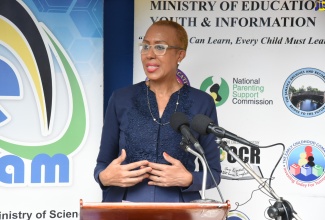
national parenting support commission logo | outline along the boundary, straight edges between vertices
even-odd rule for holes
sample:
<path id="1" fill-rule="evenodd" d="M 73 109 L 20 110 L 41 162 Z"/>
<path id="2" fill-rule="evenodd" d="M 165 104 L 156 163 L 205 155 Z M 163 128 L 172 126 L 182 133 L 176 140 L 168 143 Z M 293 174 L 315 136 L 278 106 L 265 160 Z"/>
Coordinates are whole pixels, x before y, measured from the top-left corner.
<path id="1" fill-rule="evenodd" d="M 30 129 L 34 129 L 36 123 L 40 123 L 41 132 L 45 141 L 26 142 L 19 140 L 19 132 L 15 135 L 16 141 L 0 135 L 0 186 L 46 185 L 65 185 L 71 183 L 71 154 L 77 150 L 83 143 L 88 133 L 88 117 L 87 106 L 83 89 L 75 67 L 63 48 L 48 28 L 43 24 L 38 22 L 27 6 L 22 1 L 0 0 L 0 45 L 3 49 L 0 55 L 0 68 L 2 77 L 0 83 L 0 99 L 14 99 L 18 97 L 17 102 L 22 103 L 24 95 L 22 85 L 24 83 L 31 87 L 34 99 L 29 105 L 36 105 L 39 121 L 25 126 Z M 63 75 L 67 92 L 68 108 L 67 119 L 63 123 L 64 128 L 55 138 L 47 139 L 55 126 L 54 113 L 59 110 L 60 97 L 56 97 L 57 92 L 55 84 L 56 71 Z M 11 118 L 18 118 L 17 115 L 10 115 L 10 111 L 6 111 L 4 107 L 0 107 L 0 128 L 4 129 L 11 122 Z M 19 75 L 26 74 L 28 80 L 22 83 Z M 22 72 L 18 72 L 14 65 L 21 67 Z M 21 109 L 22 115 L 29 109 Z M 54 60 L 56 65 L 59 70 L 54 69 Z M 4 57 L 12 57 L 12 61 Z"/>
<path id="2" fill-rule="evenodd" d="M 284 84 L 282 94 L 284 102 L 288 109 L 293 113 L 301 117 L 307 117 L 305 118 L 315 117 L 321 115 L 325 110 L 325 106 L 324 102 L 325 96 L 325 74 L 323 71 L 313 68 L 302 68 L 292 73 L 287 79 Z"/>
<path id="3" fill-rule="evenodd" d="M 229 96 L 229 87 L 227 82 L 222 78 L 220 78 L 218 79 L 212 76 L 210 76 L 203 81 L 199 89 L 208 93 L 212 96 L 215 103 L 216 107 L 218 107 L 224 104 L 227 100 Z"/>
<path id="4" fill-rule="evenodd" d="M 232 98 L 231 102 L 235 105 L 273 105 L 273 99 L 266 99 L 262 97 L 265 92 L 265 87 L 261 82 L 261 78 L 242 78 L 234 77 L 232 80 L 232 90 L 231 94 Z M 206 92 L 210 94 L 213 98 L 217 107 L 222 105 L 226 102 L 230 95 L 230 91 L 228 83 L 223 78 L 217 79 L 211 76 L 203 81 L 200 87 L 201 90 Z"/>
<path id="5" fill-rule="evenodd" d="M 284 155 L 282 159 L 283 167 L 285 173 L 288 179 L 294 184 L 305 188 L 309 187 L 313 187 L 322 183 L 325 179 L 324 171 L 325 165 L 325 148 L 320 144 L 310 140 L 302 140 L 294 143 L 286 150 Z"/>

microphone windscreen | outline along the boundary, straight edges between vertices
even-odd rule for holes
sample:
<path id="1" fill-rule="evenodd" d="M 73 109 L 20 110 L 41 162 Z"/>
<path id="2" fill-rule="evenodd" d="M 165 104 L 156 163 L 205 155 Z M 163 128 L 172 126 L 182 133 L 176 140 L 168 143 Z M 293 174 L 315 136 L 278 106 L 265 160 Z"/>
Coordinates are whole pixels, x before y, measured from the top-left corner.
<path id="1" fill-rule="evenodd" d="M 173 129 L 178 132 L 180 132 L 180 127 L 183 125 L 185 125 L 189 126 L 189 122 L 187 117 L 184 113 L 180 112 L 176 112 L 174 113 L 173 113 L 170 119 L 170 124 Z"/>
<path id="2" fill-rule="evenodd" d="M 195 115 L 191 123 L 191 128 L 197 132 L 202 135 L 208 134 L 207 131 L 207 129 L 210 123 L 214 123 L 212 122 L 214 121 L 207 116 L 202 114 L 197 114 L 199 115 Z"/>

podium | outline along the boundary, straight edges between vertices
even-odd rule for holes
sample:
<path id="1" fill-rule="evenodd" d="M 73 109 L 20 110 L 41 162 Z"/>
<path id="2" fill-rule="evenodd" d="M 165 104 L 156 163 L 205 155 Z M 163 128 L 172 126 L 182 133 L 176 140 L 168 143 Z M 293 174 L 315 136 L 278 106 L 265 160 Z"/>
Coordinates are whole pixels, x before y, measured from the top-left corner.
<path id="1" fill-rule="evenodd" d="M 229 200 L 224 203 L 205 203 L 207 202 L 197 203 L 135 203 L 127 202 L 105 203 L 85 203 L 80 199 L 80 220 L 213 220 L 225 220 L 230 208 Z"/>

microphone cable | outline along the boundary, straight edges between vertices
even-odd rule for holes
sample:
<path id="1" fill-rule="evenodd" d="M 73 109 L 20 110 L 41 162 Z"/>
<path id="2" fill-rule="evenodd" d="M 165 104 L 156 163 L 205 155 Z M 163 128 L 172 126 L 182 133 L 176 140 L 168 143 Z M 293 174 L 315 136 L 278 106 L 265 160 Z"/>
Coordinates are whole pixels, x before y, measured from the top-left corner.
<path id="1" fill-rule="evenodd" d="M 225 203 L 223 196 L 219 187 L 213 175 L 209 165 L 206 158 L 204 154 L 202 156 L 205 162 L 209 172 L 216 187 L 222 202 L 223 203 Z"/>
<path id="2" fill-rule="evenodd" d="M 278 145 L 282 146 L 282 152 L 278 160 L 273 169 L 269 178 L 269 187 L 272 188 L 271 186 L 271 182 L 273 178 L 273 175 L 282 158 L 284 154 L 285 150 L 285 145 L 282 143 L 277 143 L 275 144 L 274 144 L 266 146 L 257 146 L 260 148 L 270 148 Z"/>

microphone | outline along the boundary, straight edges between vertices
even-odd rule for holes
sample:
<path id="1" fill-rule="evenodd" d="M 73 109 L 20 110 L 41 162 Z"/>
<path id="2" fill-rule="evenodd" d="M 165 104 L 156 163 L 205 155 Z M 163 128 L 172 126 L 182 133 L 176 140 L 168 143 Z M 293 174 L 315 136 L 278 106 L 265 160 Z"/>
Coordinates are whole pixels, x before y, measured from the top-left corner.
<path id="1" fill-rule="evenodd" d="M 203 149 L 196 138 L 191 134 L 189 126 L 190 126 L 189 122 L 186 115 L 184 113 L 180 112 L 174 112 L 170 119 L 170 124 L 172 128 L 176 131 L 181 133 L 185 138 L 186 140 L 190 141 L 198 152 L 202 155 L 204 155 L 204 151 Z"/>
<path id="2" fill-rule="evenodd" d="M 207 116 L 202 114 L 197 114 L 193 119 L 191 124 L 191 128 L 199 133 L 199 134 L 204 135 L 210 133 L 211 133 L 220 138 L 225 138 L 230 139 L 245 145 L 252 147 L 259 147 L 259 146 L 252 143 L 228 131 L 214 124 L 213 120 L 211 119 Z"/>
<path id="3" fill-rule="evenodd" d="M 182 141 L 180 145 L 181 148 L 197 157 L 201 162 L 203 168 L 202 189 L 201 200 L 195 200 L 191 202 L 216 202 L 215 200 L 207 199 L 205 197 L 205 193 L 207 177 L 207 169 L 208 169 L 221 197 L 222 201 L 224 202 L 222 195 L 214 178 L 210 168 L 204 154 L 204 152 L 201 146 L 197 140 L 196 139 L 191 133 L 189 127 L 189 122 L 186 115 L 183 113 L 179 112 L 175 112 L 171 117 L 170 124 L 172 128 L 178 132 L 181 132 L 183 136 L 182 137 Z M 191 142 L 199 153 L 191 149 L 188 145 L 189 142 Z"/>

